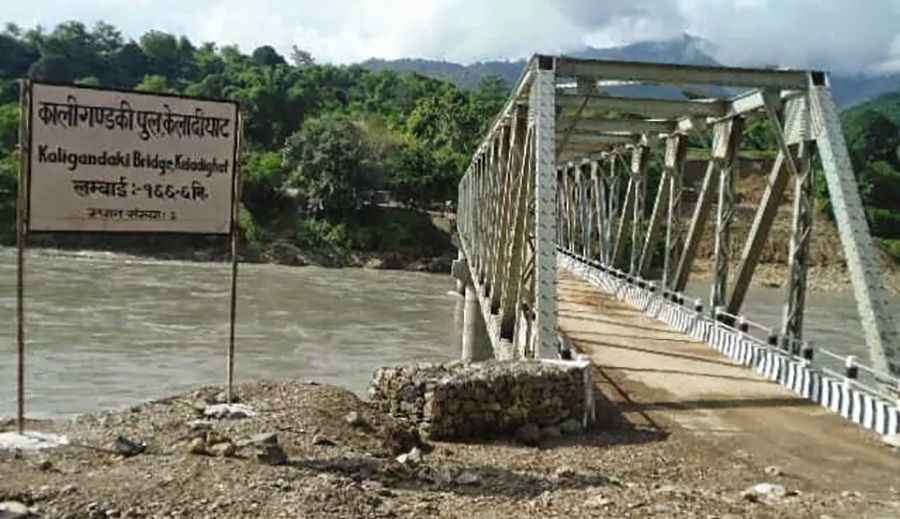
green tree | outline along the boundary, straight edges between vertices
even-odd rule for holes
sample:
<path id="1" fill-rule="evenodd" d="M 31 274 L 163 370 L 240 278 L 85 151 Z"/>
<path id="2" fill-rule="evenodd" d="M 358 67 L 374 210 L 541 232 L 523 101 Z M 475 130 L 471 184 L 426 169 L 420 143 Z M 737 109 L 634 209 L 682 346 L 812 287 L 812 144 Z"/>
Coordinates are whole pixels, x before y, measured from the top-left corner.
<path id="1" fill-rule="evenodd" d="M 877 99 L 848 111 L 843 118 L 843 127 L 852 164 L 857 175 L 861 195 L 872 233 L 876 237 L 892 239 L 900 238 L 900 145 L 900 96 L 893 94 Z M 825 194 L 827 190 L 821 189 L 820 193 Z"/>
<path id="2" fill-rule="evenodd" d="M 223 74 L 226 70 L 226 64 L 224 59 L 218 54 L 214 43 L 209 42 L 203 44 L 197 51 L 194 57 L 197 69 L 198 77 L 205 78 L 211 75 Z"/>
<path id="3" fill-rule="evenodd" d="M 312 55 L 307 51 L 300 48 L 296 45 L 292 45 L 291 60 L 294 66 L 301 68 L 311 66 L 315 64 L 315 61 Z"/>
<path id="4" fill-rule="evenodd" d="M 459 160 L 463 156 L 445 148 L 436 152 L 426 145 L 413 140 L 397 151 L 391 161 L 387 178 L 387 186 L 396 199 L 411 207 L 425 208 L 455 199 L 457 186 L 461 177 Z"/>
<path id="5" fill-rule="evenodd" d="M 107 75 L 107 79 L 106 84 L 113 86 L 124 88 L 132 88 L 142 81 L 149 68 L 149 61 L 140 45 L 132 41 L 130 41 L 111 53 L 108 58 L 108 64 L 110 72 Z"/>
<path id="6" fill-rule="evenodd" d="M 334 213 L 346 213 L 358 209 L 363 201 L 363 196 L 370 186 L 369 174 L 371 168 L 369 153 L 359 128 L 344 116 L 328 114 L 318 118 L 307 120 L 301 130 L 288 139 L 283 151 L 285 165 L 290 172 L 288 185 L 300 189 L 314 212 Z"/>
<path id="7" fill-rule="evenodd" d="M 242 194 L 242 200 L 247 208 L 258 219 L 272 219 L 284 205 L 283 187 L 287 179 L 287 171 L 282 161 L 282 155 L 276 151 L 270 151 L 260 152 L 252 151 L 244 154 L 241 172 L 243 185 Z"/>
<path id="8" fill-rule="evenodd" d="M 81 77 L 98 76 L 103 72 L 103 63 L 100 53 L 101 49 L 94 35 L 81 22 L 69 21 L 60 24 L 49 34 L 42 38 L 39 45 L 41 57 L 32 67 L 31 74 L 35 78 L 57 81 L 71 82 Z"/>
<path id="9" fill-rule="evenodd" d="M 140 37 L 140 45 L 148 60 L 148 65 L 153 75 L 164 75 L 170 83 L 174 82 L 179 79 L 193 79 L 196 73 L 196 67 L 194 63 L 194 54 L 196 50 L 189 40 L 184 36 L 177 38 L 171 34 L 159 31 L 149 31 Z"/>
<path id="10" fill-rule="evenodd" d="M 475 112 L 489 115 L 483 118 L 483 123 L 481 128 L 479 128 L 479 135 L 486 133 L 493 117 L 501 112 L 509 95 L 510 87 L 503 79 L 497 76 L 488 75 L 481 80 L 472 100 Z"/>
<path id="11" fill-rule="evenodd" d="M 17 104 L 0 105 L 0 159 L 11 153 L 15 148 L 18 141 L 19 119 L 19 108 Z"/>
<path id="12" fill-rule="evenodd" d="M 162 75 L 149 75 L 144 77 L 143 81 L 135 87 L 135 90 L 142 92 L 153 93 L 169 93 L 173 91 L 169 87 L 167 78 Z"/>
<path id="13" fill-rule="evenodd" d="M 300 126 L 303 112 L 305 107 L 304 90 L 299 86 L 297 71 L 285 65 L 278 65 L 273 67 L 251 67 L 244 69 L 239 78 L 242 85 L 227 89 L 228 96 L 240 102 L 247 116 L 244 123 L 247 136 L 251 142 L 266 149 L 271 149 L 278 146 Z"/>
<path id="14" fill-rule="evenodd" d="M 283 57 L 277 53 L 277 51 L 272 47 L 268 45 L 264 45 L 255 49 L 251 56 L 254 63 L 260 66 L 269 67 L 279 65 L 286 65 L 287 63 Z"/>
<path id="15" fill-rule="evenodd" d="M 18 34 L 10 33 L 8 28 L 5 33 L 0 34 L 0 76 L 10 78 L 15 78 L 24 77 L 33 63 L 41 56 L 38 49 L 27 44 L 18 38 Z"/>

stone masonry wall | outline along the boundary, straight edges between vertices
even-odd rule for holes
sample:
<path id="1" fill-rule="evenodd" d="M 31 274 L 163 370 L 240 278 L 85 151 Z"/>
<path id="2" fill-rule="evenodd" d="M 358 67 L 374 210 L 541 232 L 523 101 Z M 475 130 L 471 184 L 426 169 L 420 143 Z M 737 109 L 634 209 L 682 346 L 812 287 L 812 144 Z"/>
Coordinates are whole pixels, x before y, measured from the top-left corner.
<path id="1" fill-rule="evenodd" d="M 530 424 L 540 427 L 556 426 L 568 422 L 569 426 L 587 427 L 593 420 L 594 408 L 589 362 L 584 361 L 490 361 L 468 365 L 458 362 L 447 364 L 423 364 L 400 367 L 379 368 L 374 374 L 369 389 L 370 399 L 383 411 L 416 424 L 422 437 L 434 439 L 484 438 L 514 433 L 520 427 Z"/>

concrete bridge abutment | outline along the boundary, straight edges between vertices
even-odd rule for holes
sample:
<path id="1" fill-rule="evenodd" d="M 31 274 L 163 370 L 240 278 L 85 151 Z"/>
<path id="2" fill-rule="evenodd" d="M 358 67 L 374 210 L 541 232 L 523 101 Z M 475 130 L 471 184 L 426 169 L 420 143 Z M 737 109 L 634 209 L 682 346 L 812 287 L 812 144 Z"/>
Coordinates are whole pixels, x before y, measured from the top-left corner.
<path id="1" fill-rule="evenodd" d="M 451 272 L 457 283 L 457 289 L 458 297 L 454 313 L 454 319 L 457 330 L 458 344 L 461 360 L 468 363 L 489 360 L 493 358 L 493 352 L 476 289 L 471 279 L 467 262 L 461 251 L 458 260 L 454 261 Z"/>

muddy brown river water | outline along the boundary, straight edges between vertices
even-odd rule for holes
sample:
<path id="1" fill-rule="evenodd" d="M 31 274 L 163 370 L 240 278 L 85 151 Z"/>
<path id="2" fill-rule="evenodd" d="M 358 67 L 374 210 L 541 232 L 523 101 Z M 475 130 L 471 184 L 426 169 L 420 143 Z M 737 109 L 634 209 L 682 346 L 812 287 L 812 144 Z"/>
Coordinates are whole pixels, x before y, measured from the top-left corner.
<path id="1" fill-rule="evenodd" d="M 221 264 L 151 261 L 114 255 L 37 252 L 29 252 L 26 269 L 27 405 L 29 417 L 61 416 L 124 406 L 178 392 L 197 385 L 224 383 L 228 334 L 230 265 Z M 375 367 L 410 361 L 441 361 L 456 356 L 451 350 L 454 296 L 447 292 L 454 287 L 449 276 L 403 272 L 246 264 L 240 266 L 235 375 L 238 381 L 293 378 L 340 384 L 362 394 Z M 15 250 L 0 248 L 0 362 L 0 416 L 12 416 L 15 412 Z"/>
<path id="2" fill-rule="evenodd" d="M 30 251 L 26 268 L 27 340 L 27 411 L 33 417 L 63 416 L 121 407 L 172 394 L 197 385 L 223 383 L 228 332 L 229 266 L 224 264 L 154 261 L 114 254 Z M 453 336 L 454 283 L 450 276 L 405 272 L 241 264 L 237 329 L 236 380 L 240 381 L 293 378 L 338 384 L 363 394 L 373 369 L 379 366 L 415 361 L 446 361 L 457 357 Z M 807 316 L 807 334 L 828 349 L 867 357 L 851 293 L 811 293 Z M 15 250 L 0 249 L 0 354 L 0 416 L 15 415 Z M 780 320 L 782 291 L 774 289 L 753 290 L 745 313 L 758 322 L 777 324 Z M 709 286 L 694 284 L 688 292 L 705 297 Z"/>

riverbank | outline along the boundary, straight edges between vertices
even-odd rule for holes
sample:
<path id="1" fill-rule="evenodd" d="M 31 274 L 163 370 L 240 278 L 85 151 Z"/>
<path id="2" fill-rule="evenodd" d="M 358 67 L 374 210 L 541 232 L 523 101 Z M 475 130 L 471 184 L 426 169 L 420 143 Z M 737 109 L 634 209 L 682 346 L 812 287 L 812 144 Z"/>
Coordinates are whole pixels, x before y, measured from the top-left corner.
<path id="1" fill-rule="evenodd" d="M 853 290 L 849 272 L 843 261 L 827 264 L 815 264 L 809 267 L 807 275 L 808 289 L 817 292 L 847 292 Z M 786 288 L 790 276 L 788 265 L 784 263 L 762 263 L 757 266 L 751 285 L 758 288 Z M 892 294 L 896 295 L 900 294 L 900 268 L 886 257 L 883 266 L 883 273 L 884 287 Z M 692 281 L 710 282 L 714 279 L 715 265 L 713 258 L 697 258 L 691 276 Z M 737 270 L 737 263 L 733 263 L 731 267 L 729 280 L 733 280 Z"/>
<path id="2" fill-rule="evenodd" d="M 360 218 L 351 222 L 299 221 L 293 218 L 267 224 L 264 229 L 248 224 L 243 227 L 238 252 L 240 261 L 250 263 L 333 268 L 363 268 L 438 273 L 449 273 L 451 263 L 457 256 L 454 223 L 447 215 L 399 208 L 380 207 L 371 209 Z M 230 246 L 226 237 L 206 236 L 173 236 L 110 234 L 50 234 L 29 237 L 30 248 L 89 257 L 92 253 L 105 257 L 111 253 L 150 259 L 201 262 L 224 262 L 230 260 Z M 853 290 L 843 255 L 843 248 L 836 227 L 822 212 L 817 212 L 813 240 L 810 246 L 809 289 L 825 292 Z M 789 207 L 785 206 L 762 250 L 760 261 L 752 281 L 752 286 L 763 288 L 784 288 L 789 278 L 788 251 L 791 237 Z M 711 281 L 714 270 L 714 223 L 707 222 L 694 265 L 692 279 L 698 281 Z M 735 221 L 732 246 L 735 255 L 739 254 L 749 231 L 753 213 L 752 203 L 739 207 L 742 217 Z M 883 250 L 879 256 L 885 271 L 885 286 L 892 294 L 900 294 L 900 264 Z M 730 279 L 734 279 L 738 265 L 736 261 L 731 264 Z M 15 245 L 7 239 L 4 243 L 8 246 Z"/>
<path id="3" fill-rule="evenodd" d="M 31 428 L 66 435 L 74 445 L 46 451 L 0 455 L 0 501 L 18 501 L 47 517 L 514 517 L 526 514 L 537 517 L 821 517 L 858 517 L 866 511 L 891 514 L 900 510 L 900 489 L 885 489 L 881 495 L 862 495 L 847 480 L 845 492 L 835 491 L 835 483 L 818 481 L 815 474 L 773 475 L 746 451 L 723 452 L 671 423 L 637 427 L 613 412 L 602 414 L 600 428 L 578 435 L 545 440 L 535 449 L 505 439 L 466 443 L 418 443 L 419 454 L 398 458 L 418 444 L 403 424 L 341 388 L 294 381 L 241 385 L 236 389 L 242 403 L 256 411 L 256 416 L 234 420 L 199 421 L 201 410 L 220 396 L 221 387 L 209 387 L 119 411 L 84 415 L 73 421 L 52 421 L 29 424 Z M 253 436 L 273 432 L 288 459 L 259 456 Z M 750 487 L 769 480 L 785 487 L 786 495 L 766 497 L 744 492 Z M 116 437 L 147 443 L 144 451 L 127 457 L 116 452 Z M 13 428 L 7 422 L 0 431 Z"/>
<path id="4" fill-rule="evenodd" d="M 316 266 L 328 268 L 362 267 L 366 268 L 438 273 L 448 273 L 457 254 L 452 235 L 452 220 L 445 214 L 394 207 L 368 207 L 360 213 L 347 218 L 317 219 L 301 219 L 293 216 L 269 221 L 262 225 L 248 218 L 241 219 L 241 235 L 238 245 L 238 257 L 241 262 L 296 266 Z M 142 234 L 117 233 L 109 234 L 89 233 L 57 234 L 36 234 L 28 237 L 29 249 L 49 251 L 54 254 L 76 254 L 82 257 L 90 257 L 92 253 L 101 257 L 113 254 L 166 261 L 223 262 L 231 260 L 230 239 L 222 236 Z M 8 232 L 0 236 L 0 244 L 15 247 L 15 237 Z"/>

